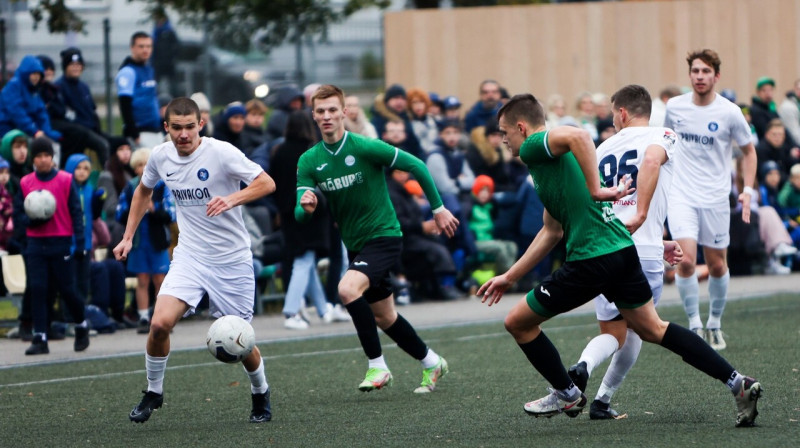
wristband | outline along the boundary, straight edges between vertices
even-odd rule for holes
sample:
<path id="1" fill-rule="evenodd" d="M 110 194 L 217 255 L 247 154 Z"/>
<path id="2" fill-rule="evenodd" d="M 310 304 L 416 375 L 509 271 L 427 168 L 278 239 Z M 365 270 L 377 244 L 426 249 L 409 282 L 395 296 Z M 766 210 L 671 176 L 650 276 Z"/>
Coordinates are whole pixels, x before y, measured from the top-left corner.
<path id="1" fill-rule="evenodd" d="M 748 186 L 745 186 L 743 189 L 743 193 L 750 195 L 751 197 L 755 196 L 755 191 L 752 187 Z"/>
<path id="2" fill-rule="evenodd" d="M 432 212 L 434 215 L 442 212 L 446 210 L 446 209 L 443 204 L 442 206 L 435 208 L 437 209 L 432 210 Z"/>

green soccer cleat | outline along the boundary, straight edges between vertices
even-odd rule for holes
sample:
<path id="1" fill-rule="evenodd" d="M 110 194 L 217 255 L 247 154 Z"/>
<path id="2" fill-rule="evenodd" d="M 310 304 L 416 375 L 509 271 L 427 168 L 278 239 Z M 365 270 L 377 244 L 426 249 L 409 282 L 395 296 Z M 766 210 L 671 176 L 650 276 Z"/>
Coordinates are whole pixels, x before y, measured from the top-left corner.
<path id="1" fill-rule="evenodd" d="M 366 392 L 390 386 L 393 380 L 391 372 L 387 369 L 377 368 L 369 368 L 365 378 L 359 386 L 359 390 Z"/>
<path id="2" fill-rule="evenodd" d="M 433 392 L 439 380 L 448 373 L 449 369 L 447 362 L 442 356 L 439 361 L 435 366 L 423 370 L 423 378 L 420 386 L 414 390 L 414 393 L 423 394 Z"/>

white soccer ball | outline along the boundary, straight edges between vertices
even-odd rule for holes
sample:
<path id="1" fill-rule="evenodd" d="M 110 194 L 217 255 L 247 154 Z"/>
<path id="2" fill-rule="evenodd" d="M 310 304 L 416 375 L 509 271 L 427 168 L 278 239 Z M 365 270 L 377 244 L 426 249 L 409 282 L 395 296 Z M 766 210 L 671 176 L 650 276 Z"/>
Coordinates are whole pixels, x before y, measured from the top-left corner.
<path id="1" fill-rule="evenodd" d="M 206 343 L 209 351 L 214 357 L 220 361 L 227 363 L 233 363 L 240 362 L 251 353 L 255 346 L 255 337 L 253 328 L 248 322 L 238 316 L 228 315 L 220 318 L 215 321 L 208 330 Z"/>
<path id="2" fill-rule="evenodd" d="M 42 189 L 30 192 L 25 198 L 24 203 L 24 209 L 29 218 L 42 220 L 51 218 L 54 215 L 56 207 L 56 199 L 50 191 Z"/>

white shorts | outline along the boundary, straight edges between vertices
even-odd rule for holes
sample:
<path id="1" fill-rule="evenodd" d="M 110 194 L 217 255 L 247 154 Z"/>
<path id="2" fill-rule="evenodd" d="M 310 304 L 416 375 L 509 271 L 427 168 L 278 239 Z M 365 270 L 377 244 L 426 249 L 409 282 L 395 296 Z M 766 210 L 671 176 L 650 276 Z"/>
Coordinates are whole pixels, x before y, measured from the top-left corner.
<path id="1" fill-rule="evenodd" d="M 717 249 L 724 249 L 728 247 L 730 242 L 730 205 L 726 202 L 713 207 L 703 208 L 697 207 L 680 200 L 671 200 L 668 205 L 668 219 L 669 227 L 673 240 L 692 239 L 702 246 Z"/>
<path id="2" fill-rule="evenodd" d="M 202 264 L 191 258 L 176 258 L 172 261 L 158 295 L 171 295 L 191 306 L 186 316 L 193 314 L 198 304 L 207 292 L 209 296 L 209 310 L 212 316 L 217 318 L 226 315 L 236 315 L 248 321 L 252 320 L 255 294 L 255 278 L 252 262 L 244 262 L 228 265 L 208 265 Z"/>
<path id="3" fill-rule="evenodd" d="M 640 260 L 643 270 L 652 291 L 654 304 L 657 305 L 662 294 L 663 286 L 663 281 L 664 265 L 662 260 Z M 594 299 L 596 314 L 598 321 L 611 321 L 621 314 L 615 305 L 607 300 L 604 295 L 601 294 Z"/>

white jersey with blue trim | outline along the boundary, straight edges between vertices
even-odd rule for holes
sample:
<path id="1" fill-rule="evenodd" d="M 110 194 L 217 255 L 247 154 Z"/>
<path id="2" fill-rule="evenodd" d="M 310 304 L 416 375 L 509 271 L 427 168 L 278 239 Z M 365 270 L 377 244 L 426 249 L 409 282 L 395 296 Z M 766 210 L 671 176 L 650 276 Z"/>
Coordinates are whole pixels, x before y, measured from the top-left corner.
<path id="1" fill-rule="evenodd" d="M 243 221 L 241 208 L 236 207 L 214 217 L 207 217 L 207 204 L 215 196 L 225 197 L 240 190 L 240 181 L 249 184 L 263 171 L 260 166 L 251 161 L 234 145 L 211 138 L 203 137 L 199 146 L 191 155 L 184 157 L 179 155 L 173 143 L 167 142 L 154 148 L 144 170 L 141 182 L 151 189 L 159 179 L 163 179 L 173 195 L 177 210 L 177 223 L 180 230 L 178 244 L 173 253 L 174 258 L 180 256 L 189 257 L 213 265 L 223 265 L 252 259 L 249 236 Z"/>
<path id="2" fill-rule="evenodd" d="M 675 181 L 671 194 L 672 198 L 703 208 L 713 206 L 727 201 L 731 188 L 731 162 L 733 141 L 741 147 L 751 142 L 750 128 L 738 106 L 718 94 L 709 105 L 699 106 L 692 103 L 693 93 L 690 92 L 673 98 L 668 101 L 664 126 L 673 129 L 678 136 L 680 149 L 675 161 Z"/>
<path id="3" fill-rule="evenodd" d="M 668 160 L 660 168 L 658 183 L 650 203 L 647 218 L 640 228 L 632 236 L 640 258 L 661 260 L 663 256 L 663 227 L 667 213 L 668 195 L 673 176 L 673 159 L 676 154 L 676 134 L 671 129 L 660 127 L 637 127 L 626 127 L 618 133 L 605 141 L 598 147 L 597 152 L 600 174 L 606 186 L 616 186 L 626 173 L 634 180 L 633 187 L 637 186 L 639 172 L 647 148 L 652 145 L 660 146 L 665 150 Z M 614 214 L 625 224 L 636 214 L 638 199 L 638 190 L 612 203 Z"/>

